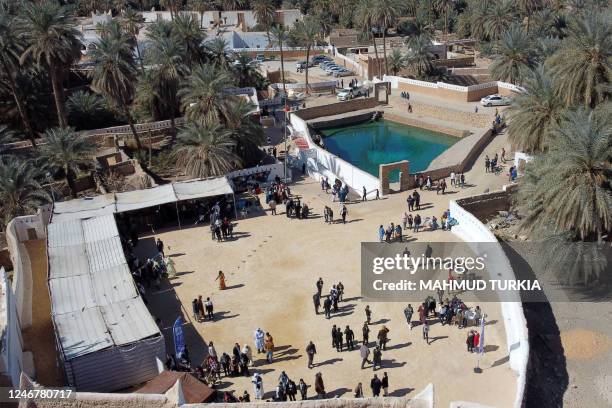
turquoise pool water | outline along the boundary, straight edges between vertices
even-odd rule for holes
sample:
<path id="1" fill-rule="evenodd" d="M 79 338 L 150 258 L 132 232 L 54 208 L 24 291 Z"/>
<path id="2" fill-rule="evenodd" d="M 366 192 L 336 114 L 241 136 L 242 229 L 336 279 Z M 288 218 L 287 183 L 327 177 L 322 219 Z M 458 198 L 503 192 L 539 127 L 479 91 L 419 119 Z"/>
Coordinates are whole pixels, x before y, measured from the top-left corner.
<path id="1" fill-rule="evenodd" d="M 379 165 L 404 160 L 410 161 L 410 173 L 422 171 L 428 167 L 431 161 L 455 143 L 458 139 L 448 135 L 384 120 L 374 122 L 367 122 L 350 126 L 320 129 L 325 147 L 328 151 L 361 169 L 377 177 L 379 176 Z M 391 176 L 391 181 L 398 181 L 398 175 L 395 171 Z"/>

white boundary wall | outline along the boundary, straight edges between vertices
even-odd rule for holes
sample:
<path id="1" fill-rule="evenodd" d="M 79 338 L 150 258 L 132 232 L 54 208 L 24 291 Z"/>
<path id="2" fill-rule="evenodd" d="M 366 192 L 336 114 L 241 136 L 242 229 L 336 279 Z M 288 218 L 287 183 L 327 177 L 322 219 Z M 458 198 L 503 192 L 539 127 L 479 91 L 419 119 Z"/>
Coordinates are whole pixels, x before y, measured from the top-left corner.
<path id="1" fill-rule="evenodd" d="M 379 179 L 343 160 L 315 144 L 311 138 L 306 121 L 300 118 L 296 114 L 291 114 L 290 119 L 293 130 L 307 141 L 310 151 L 302 153 L 302 159 L 306 161 L 306 168 L 309 176 L 319 181 L 323 177 L 327 177 L 331 185 L 336 177 L 361 195 L 362 189 L 364 185 L 368 193 L 367 196 L 374 198 L 378 188 L 380 192 L 380 184 Z"/>
<path id="2" fill-rule="evenodd" d="M 445 83 L 443 82 L 430 82 L 417 80 L 396 76 L 383 75 L 383 81 L 390 82 L 392 90 L 398 88 L 400 83 L 404 83 L 416 86 L 435 89 L 447 89 L 462 92 L 467 92 L 496 87 L 501 88 L 508 89 L 518 93 L 526 92 L 527 91 L 523 88 L 514 84 L 497 81 L 467 86 L 463 86 Z"/>
<path id="3" fill-rule="evenodd" d="M 0 267 L 0 377 L 6 376 L 11 382 L 14 387 L 18 387 L 23 365 L 23 343 L 15 299 L 10 281 L 4 269 Z"/>
<path id="4" fill-rule="evenodd" d="M 528 330 L 520 297 L 517 293 L 513 302 L 502 302 L 501 307 L 505 330 L 509 356 L 509 363 L 517 378 L 516 394 L 514 407 L 518 408 L 522 406 L 526 383 L 527 366 L 529 355 Z M 452 216 L 459 222 L 451 231 L 467 243 L 473 243 L 473 249 L 478 252 L 480 243 L 486 243 L 488 253 L 492 252 L 490 243 L 498 243 L 497 239 L 490 230 L 473 215 L 451 199 L 449 208 Z M 489 269 L 497 274 L 494 279 L 514 280 L 516 277 L 501 245 L 497 244 L 495 254 L 487 258 L 492 265 Z"/>

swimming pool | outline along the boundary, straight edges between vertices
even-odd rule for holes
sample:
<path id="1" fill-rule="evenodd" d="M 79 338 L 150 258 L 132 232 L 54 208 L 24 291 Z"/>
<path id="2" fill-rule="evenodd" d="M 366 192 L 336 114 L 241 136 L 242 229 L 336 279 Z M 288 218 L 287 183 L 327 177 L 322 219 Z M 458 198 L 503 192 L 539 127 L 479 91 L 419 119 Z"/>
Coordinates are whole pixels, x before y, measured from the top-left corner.
<path id="1" fill-rule="evenodd" d="M 374 122 L 367 122 L 354 125 L 322 129 L 318 129 L 322 135 L 325 148 L 330 152 L 362 170 L 376 177 L 379 177 L 379 165 L 404 160 L 410 161 L 410 172 L 413 173 L 425 170 L 433 160 L 456 142 L 458 138 L 448 135 L 384 120 Z M 398 172 L 392 172 L 390 181 L 398 181 Z"/>

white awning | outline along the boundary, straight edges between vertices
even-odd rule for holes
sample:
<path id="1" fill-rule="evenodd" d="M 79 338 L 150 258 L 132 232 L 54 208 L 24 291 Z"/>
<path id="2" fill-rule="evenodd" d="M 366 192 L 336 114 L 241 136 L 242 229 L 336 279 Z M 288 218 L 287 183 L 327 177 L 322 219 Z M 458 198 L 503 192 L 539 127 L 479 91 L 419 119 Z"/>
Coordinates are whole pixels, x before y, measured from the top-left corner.
<path id="1" fill-rule="evenodd" d="M 215 178 L 196 180 L 192 180 L 174 183 L 173 185 L 175 193 L 179 201 L 215 196 L 229 194 L 233 194 L 233 190 L 229 182 L 226 177 Z"/>
<path id="2" fill-rule="evenodd" d="M 116 198 L 116 212 L 120 213 L 135 210 L 147 208 L 169 203 L 176 202 L 177 200 L 172 184 L 167 184 L 148 189 L 125 192 L 115 194 Z"/>

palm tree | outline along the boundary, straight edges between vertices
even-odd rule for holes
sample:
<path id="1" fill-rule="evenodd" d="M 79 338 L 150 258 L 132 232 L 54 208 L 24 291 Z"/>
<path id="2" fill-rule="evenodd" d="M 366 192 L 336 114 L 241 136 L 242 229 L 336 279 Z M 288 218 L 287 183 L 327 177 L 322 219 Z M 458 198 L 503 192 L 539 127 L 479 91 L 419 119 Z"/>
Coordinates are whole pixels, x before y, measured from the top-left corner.
<path id="1" fill-rule="evenodd" d="M 229 70 L 231 59 L 228 54 L 227 50 L 228 44 L 222 37 L 216 37 L 216 38 L 205 43 L 204 47 L 208 55 L 209 61 L 218 68 L 225 70 Z"/>
<path id="2" fill-rule="evenodd" d="M 70 95 L 66 104 L 73 127 L 74 126 L 79 129 L 87 128 L 91 128 L 89 125 L 98 121 L 99 116 L 106 111 L 103 100 L 99 95 L 80 90 Z"/>
<path id="3" fill-rule="evenodd" d="M 25 3 L 19 18 L 17 27 L 27 44 L 21 57 L 22 63 L 31 57 L 39 67 L 44 66 L 48 71 L 53 90 L 59 125 L 64 128 L 67 124 L 64 102 L 63 76 L 64 70 L 80 57 L 81 44 L 80 39 L 81 34 L 76 29 L 76 24 L 70 8 L 63 6 L 52 0 L 42 0 L 42 1 Z"/>
<path id="4" fill-rule="evenodd" d="M 531 17 L 533 13 L 540 5 L 540 0 L 517 0 L 518 8 L 521 12 L 527 19 L 526 30 L 529 34 L 530 27 Z"/>
<path id="5" fill-rule="evenodd" d="M 210 64 L 196 66 L 193 70 L 191 74 L 182 85 L 179 94 L 186 117 L 191 120 L 203 123 L 217 123 L 227 117 L 227 113 L 229 106 L 235 98 L 225 95 L 224 90 L 229 87 L 233 86 L 233 81 L 228 72 L 217 68 Z"/>
<path id="6" fill-rule="evenodd" d="M 406 59 L 405 57 L 399 49 L 393 49 L 390 54 L 388 58 L 389 66 L 394 76 L 397 76 L 398 73 L 407 66 Z"/>
<path id="7" fill-rule="evenodd" d="M 468 9 L 469 15 L 469 23 L 471 35 L 473 38 L 481 40 L 485 39 L 487 36 L 487 31 L 486 26 L 489 16 L 489 9 L 490 3 L 483 1 L 473 0 L 469 5 Z"/>
<path id="8" fill-rule="evenodd" d="M 303 20 L 295 24 L 293 29 L 296 35 L 299 45 L 306 47 L 306 61 L 310 61 L 310 53 L 312 46 L 316 45 L 317 40 L 321 37 L 320 25 L 316 19 L 312 17 L 307 17 Z M 305 75 L 306 93 L 309 93 L 309 65 L 307 62 L 305 70 Z"/>
<path id="9" fill-rule="evenodd" d="M 511 24 L 515 21 L 515 17 L 513 5 L 509 0 L 500 0 L 494 2 L 492 6 L 488 10 L 486 14 L 486 20 L 484 23 L 484 32 L 490 40 L 498 40 L 501 36 L 503 32 L 509 28 Z"/>
<path id="10" fill-rule="evenodd" d="M 220 0 L 224 10 L 230 10 L 228 11 L 234 10 L 238 10 L 244 7 L 247 1 L 243 0 Z"/>
<path id="11" fill-rule="evenodd" d="M 592 107 L 605 100 L 610 94 L 610 84 L 612 80 L 612 26 L 609 22 L 609 15 L 590 11 L 570 21 L 571 22 L 567 37 L 557 52 L 550 58 L 551 74 L 555 76 L 559 85 L 558 92 L 567 106 L 574 104 L 581 104 Z"/>
<path id="12" fill-rule="evenodd" d="M 60 172 L 64 175 L 73 197 L 76 197 L 75 180 L 81 166 L 90 165 L 95 151 L 95 146 L 89 138 L 76 135 L 72 128 L 53 128 L 46 131 L 44 138 L 46 144 L 42 150 L 42 155 L 47 163 L 53 168 Z"/>
<path id="13" fill-rule="evenodd" d="M 251 115 L 255 107 L 244 99 L 239 99 L 230 105 L 227 114 L 226 128 L 230 133 L 231 138 L 235 141 L 236 146 L 235 148 L 236 152 L 245 164 L 250 165 L 256 165 L 261 152 L 258 148 L 265 143 L 266 139 L 262 126 L 252 120 Z M 249 159 L 251 163 L 248 163 Z"/>
<path id="14" fill-rule="evenodd" d="M 123 34 L 119 37 L 107 36 L 102 37 L 95 48 L 90 53 L 92 59 L 97 61 L 91 73 L 92 81 L 91 85 L 94 90 L 101 94 L 121 111 L 127 120 L 138 149 L 142 148 L 141 142 L 135 127 L 133 117 L 130 111 L 129 105 L 134 95 L 136 80 L 136 66 L 128 35 Z"/>
<path id="15" fill-rule="evenodd" d="M 433 55 L 430 51 L 431 41 L 427 38 L 419 36 L 409 40 L 409 51 L 406 57 L 406 63 L 408 68 L 413 72 L 417 79 L 421 79 L 422 78 L 433 70 Z"/>
<path id="16" fill-rule="evenodd" d="M 273 2 L 270 0 L 255 0 L 252 4 L 252 8 L 256 19 L 259 24 L 264 27 L 268 38 L 268 42 L 271 42 L 270 35 L 270 29 L 273 25 L 276 13 L 276 9 Z"/>
<path id="17" fill-rule="evenodd" d="M 185 62 L 189 68 L 198 63 L 202 63 L 204 60 L 204 52 L 202 45 L 205 35 L 200 28 L 196 18 L 193 14 L 180 14 L 172 21 L 172 35 L 175 41 L 179 44 L 184 45 Z"/>
<path id="18" fill-rule="evenodd" d="M 449 14 L 454 8 L 455 4 L 455 0 L 435 0 L 435 6 L 437 11 L 444 14 L 444 34 L 448 34 L 448 18 Z"/>
<path id="19" fill-rule="evenodd" d="M 492 78 L 496 80 L 504 81 L 516 84 L 521 84 L 523 80 L 529 73 L 531 69 L 535 64 L 535 58 L 531 40 L 520 25 L 516 24 L 502 33 L 501 37 L 496 46 L 496 54 L 493 62 L 489 68 Z"/>
<path id="20" fill-rule="evenodd" d="M 8 156 L 0 156 L 0 202 L 2 202 L 2 206 L 0 206 L 0 215 L 5 226 L 14 217 L 33 213 L 41 205 L 51 201 L 49 196 L 37 180 L 40 174 L 38 168 L 29 161 L 25 161 L 15 156 L 6 155 Z"/>
<path id="21" fill-rule="evenodd" d="M 141 70 L 144 74 L 144 66 L 143 59 L 141 53 L 139 44 L 137 39 L 140 31 L 145 21 L 145 20 L 141 13 L 137 12 L 131 8 L 127 8 L 122 15 L 122 23 L 125 31 L 132 36 L 132 41 L 137 51 L 138 59 L 140 63 Z"/>
<path id="22" fill-rule="evenodd" d="M 20 40 L 15 34 L 15 22 L 12 16 L 10 16 L 4 7 L 0 7 L 0 80 L 6 83 L 15 102 L 26 134 L 31 142 L 33 147 L 36 148 L 35 136 L 24 99 L 19 89 L 17 82 L 17 74 L 21 68 L 19 61 L 20 56 L 23 50 L 23 45 Z"/>
<path id="23" fill-rule="evenodd" d="M 235 76 L 238 87 L 254 87 L 259 88 L 261 87 L 263 78 L 256 68 L 252 65 L 252 57 L 245 53 L 240 53 L 236 56 L 236 60 L 231 69 Z"/>
<path id="24" fill-rule="evenodd" d="M 509 126 L 508 133 L 513 149 L 526 151 L 532 153 L 540 153 L 546 150 L 550 143 L 550 131 L 558 122 L 562 113 L 562 103 L 555 91 L 555 87 L 549 72 L 542 66 L 538 66 L 526 79 L 523 85 L 527 91 L 518 95 L 513 99 L 512 104 L 508 110 Z"/>
<path id="25" fill-rule="evenodd" d="M 273 27 L 271 31 L 275 42 L 278 46 L 280 50 L 281 68 L 281 77 L 283 88 L 284 96 L 287 96 L 285 80 L 284 61 L 283 46 L 284 42 L 286 42 L 288 35 L 287 31 L 285 27 L 281 25 L 276 25 L 278 26 Z"/>
<path id="26" fill-rule="evenodd" d="M 357 6 L 356 24 L 361 28 L 362 34 L 364 36 L 372 39 L 378 71 L 377 75 L 382 76 L 382 71 L 381 62 L 378 53 L 378 49 L 376 45 L 376 38 L 373 32 L 377 25 L 376 16 L 374 12 L 376 5 L 375 0 L 360 0 Z"/>
<path id="27" fill-rule="evenodd" d="M 182 0 L 159 0 L 159 5 L 170 11 L 171 19 L 174 20 L 178 14 L 178 10 L 179 11 L 182 4 Z"/>
<path id="28" fill-rule="evenodd" d="M 385 69 L 385 74 L 388 74 L 387 48 L 386 47 L 386 33 L 388 29 L 395 26 L 399 18 L 405 10 L 404 2 L 401 0 L 376 0 L 373 12 L 373 18 L 378 28 L 382 31 L 383 43 L 383 50 Z"/>
<path id="29" fill-rule="evenodd" d="M 609 115 L 597 115 L 582 108 L 576 111 L 569 111 L 551 130 L 551 142 L 547 153 L 535 157 L 533 164 L 528 165 L 525 178 L 519 190 L 517 200 L 524 216 L 522 224 L 523 229 L 536 236 L 545 232 L 554 235 L 568 233 L 575 239 L 583 241 L 600 241 L 603 235 L 609 233 L 612 226 L 612 196 L 609 189 L 610 176 L 609 172 L 612 153 L 612 122 Z"/>
<path id="30" fill-rule="evenodd" d="M 215 10 L 215 4 L 213 0 L 188 0 L 187 5 L 189 10 L 197 11 L 200 15 L 200 28 L 203 28 L 203 23 L 204 15 L 206 11 Z"/>
<path id="31" fill-rule="evenodd" d="M 13 131 L 9 129 L 7 125 L 0 125 L 0 158 L 4 150 L 6 144 L 14 142 L 14 133 Z"/>
<path id="32" fill-rule="evenodd" d="M 157 94 L 161 103 L 170 115 L 171 127 L 174 133 L 175 124 L 174 123 L 179 103 L 177 94 L 180 80 L 186 75 L 188 70 L 187 66 L 183 63 L 184 48 L 181 43 L 170 37 L 162 37 L 160 38 L 154 38 L 150 43 L 147 55 L 148 64 L 153 66 L 152 71 L 157 87 Z M 183 17 L 179 16 L 173 21 L 176 22 Z"/>
<path id="33" fill-rule="evenodd" d="M 191 177 L 200 178 L 223 175 L 234 169 L 240 162 L 240 158 L 234 153 L 235 143 L 228 131 L 223 129 L 218 123 L 200 124 L 190 122 L 179 132 L 176 145 L 173 152 L 177 167 L 184 169 L 186 174 Z"/>

